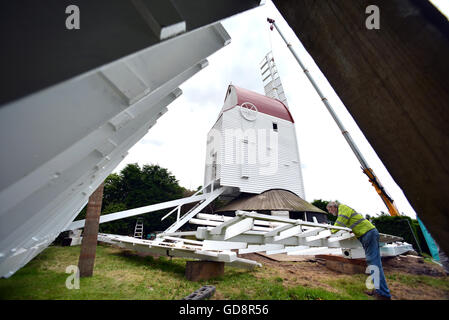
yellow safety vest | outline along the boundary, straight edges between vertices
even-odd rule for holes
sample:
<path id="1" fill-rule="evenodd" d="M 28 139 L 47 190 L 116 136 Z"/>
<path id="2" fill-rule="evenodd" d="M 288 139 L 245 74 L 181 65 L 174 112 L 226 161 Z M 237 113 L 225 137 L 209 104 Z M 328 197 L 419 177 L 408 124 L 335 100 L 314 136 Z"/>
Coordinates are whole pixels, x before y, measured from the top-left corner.
<path id="1" fill-rule="evenodd" d="M 375 228 L 376 227 L 367 220 L 359 213 L 358 213 L 353 209 L 345 205 L 340 204 L 338 208 L 338 216 L 336 221 L 334 225 L 337 226 L 350 228 L 357 238 L 361 237 L 367 232 Z M 335 233 L 339 230 L 334 229 L 330 232 Z"/>

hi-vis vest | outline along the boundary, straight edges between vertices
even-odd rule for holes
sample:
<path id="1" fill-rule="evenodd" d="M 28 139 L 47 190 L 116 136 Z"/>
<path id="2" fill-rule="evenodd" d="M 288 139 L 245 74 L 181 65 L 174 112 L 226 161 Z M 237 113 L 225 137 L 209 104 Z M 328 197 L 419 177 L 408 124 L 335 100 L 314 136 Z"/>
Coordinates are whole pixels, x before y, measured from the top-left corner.
<path id="1" fill-rule="evenodd" d="M 361 237 L 367 232 L 375 228 L 375 226 L 365 219 L 361 214 L 356 212 L 351 208 L 345 205 L 339 205 L 338 210 L 338 216 L 336 221 L 334 225 L 337 226 L 350 228 L 357 238 Z M 335 229 L 330 232 L 335 233 L 339 230 Z"/>

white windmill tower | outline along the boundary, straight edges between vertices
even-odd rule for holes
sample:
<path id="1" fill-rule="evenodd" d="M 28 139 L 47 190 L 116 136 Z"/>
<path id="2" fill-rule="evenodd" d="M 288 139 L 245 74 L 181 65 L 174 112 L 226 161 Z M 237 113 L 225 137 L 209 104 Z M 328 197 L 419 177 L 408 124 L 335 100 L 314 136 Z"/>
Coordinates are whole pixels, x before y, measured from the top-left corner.
<path id="1" fill-rule="evenodd" d="M 219 186 L 226 187 L 230 190 L 247 193 L 260 194 L 267 190 L 276 189 L 287 190 L 304 199 L 304 189 L 294 120 L 286 105 L 280 101 L 230 84 L 227 91 L 223 107 L 216 122 L 208 134 L 206 151 L 205 186 L 211 185 L 214 189 Z"/>

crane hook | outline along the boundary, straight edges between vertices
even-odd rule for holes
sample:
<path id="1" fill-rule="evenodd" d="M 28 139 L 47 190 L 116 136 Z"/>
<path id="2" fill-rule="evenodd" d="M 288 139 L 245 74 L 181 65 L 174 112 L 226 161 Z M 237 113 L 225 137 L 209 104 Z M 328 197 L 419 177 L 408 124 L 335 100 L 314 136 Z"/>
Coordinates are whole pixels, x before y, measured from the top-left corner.
<path id="1" fill-rule="evenodd" d="M 268 18 L 267 19 L 268 23 L 270 23 L 270 29 L 272 32 L 273 28 L 273 23 L 276 21 L 274 19 Z"/>

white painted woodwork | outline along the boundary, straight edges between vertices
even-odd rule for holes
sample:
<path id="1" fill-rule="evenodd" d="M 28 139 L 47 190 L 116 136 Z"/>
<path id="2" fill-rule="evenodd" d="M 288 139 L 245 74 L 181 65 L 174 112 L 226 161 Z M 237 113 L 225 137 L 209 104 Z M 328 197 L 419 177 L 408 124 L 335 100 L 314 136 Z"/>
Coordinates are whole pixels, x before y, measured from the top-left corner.
<path id="1" fill-rule="evenodd" d="M 2 153 L 0 190 L 0 277 L 9 277 L 50 244 L 60 232 L 68 227 L 87 202 L 90 195 L 123 159 L 131 147 L 138 142 L 167 110 L 167 106 L 183 92 L 177 87 L 208 65 L 207 57 L 229 43 L 230 38 L 220 23 L 216 23 L 195 30 L 144 49 L 123 58 L 2 106 L 0 110 L 0 144 L 4 146 L 17 146 Z"/>
<path id="2" fill-rule="evenodd" d="M 294 123 L 258 111 L 255 121 L 248 121 L 242 114 L 240 106 L 231 107 L 238 103 L 234 87 L 230 86 L 231 93 L 227 96 L 220 114 L 207 137 L 206 160 L 204 184 L 208 184 L 213 180 L 218 180 L 221 186 L 237 187 L 241 192 L 258 194 L 271 189 L 284 189 L 290 191 L 305 199 L 301 167 Z M 257 155 L 262 154 L 271 155 L 274 160 L 270 163 L 262 157 L 257 156 L 255 164 L 247 159 L 247 153 L 242 153 L 242 150 L 254 150 Z M 248 138 L 244 133 L 256 129 L 255 139 Z M 241 136 L 234 137 L 228 133 L 240 130 Z M 278 132 L 273 132 L 273 123 L 278 124 Z M 265 136 L 258 136 L 257 131 L 265 132 Z M 248 160 L 243 162 L 238 159 Z M 216 160 L 216 164 L 212 162 Z"/>

